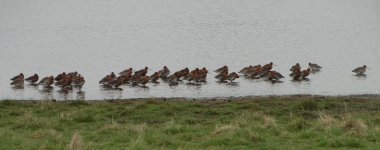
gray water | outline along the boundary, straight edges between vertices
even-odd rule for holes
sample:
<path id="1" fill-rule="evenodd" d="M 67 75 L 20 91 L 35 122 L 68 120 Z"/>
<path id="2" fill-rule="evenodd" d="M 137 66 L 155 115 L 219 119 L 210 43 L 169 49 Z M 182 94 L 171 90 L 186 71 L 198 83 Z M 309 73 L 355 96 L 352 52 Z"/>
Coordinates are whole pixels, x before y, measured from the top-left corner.
<path id="1" fill-rule="evenodd" d="M 380 94 L 380 10 L 380 1 L 376 0 L 281 0 L 194 0 L 190 1 L 180 0 L 66 0 L 55 1 L 41 0 L 0 0 L 0 99 L 102 99 L 156 97 L 212 97 L 301 94 L 336 95 L 363 94 Z M 207 67 L 210 71 L 207 84 L 196 86 L 181 84 L 172 88 L 165 83 L 157 84 L 147 84 L 148 88 L 124 86 L 122 91 L 106 91 L 99 87 L 98 81 L 111 71 L 119 72 L 130 67 L 141 69 L 146 66 L 155 71 L 161 69 L 166 64 L 172 72 L 184 68 Z M 59 88 L 54 88 L 52 92 L 44 92 L 41 87 L 26 86 L 22 89 L 16 90 L 9 85 L 11 77 L 21 72 L 27 76 L 37 73 L 41 76 L 56 75 L 64 71 L 68 72 L 77 71 L 85 76 L 86 82 L 82 90 L 85 94 L 77 94 L 76 90 L 67 94 L 58 93 Z M 249 80 L 242 78 L 236 80 L 237 84 L 233 85 L 220 84 L 216 82 L 211 71 L 228 64 L 231 71 L 238 71 L 244 66 L 269 63 L 271 61 L 276 64 L 275 69 L 286 76 L 283 83 L 273 84 L 260 80 Z M 298 62 L 305 68 L 308 62 L 318 63 L 323 67 L 322 71 L 310 76 L 307 82 L 292 82 L 288 76 L 290 66 Z M 372 69 L 367 71 L 367 77 L 356 77 L 350 70 L 365 64 Z"/>

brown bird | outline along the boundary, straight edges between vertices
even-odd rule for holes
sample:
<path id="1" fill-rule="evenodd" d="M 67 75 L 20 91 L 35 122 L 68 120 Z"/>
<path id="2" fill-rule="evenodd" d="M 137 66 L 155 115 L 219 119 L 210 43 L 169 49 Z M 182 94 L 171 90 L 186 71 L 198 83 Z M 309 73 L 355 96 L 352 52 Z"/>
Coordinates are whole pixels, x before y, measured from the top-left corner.
<path id="1" fill-rule="evenodd" d="M 51 86 L 54 82 L 54 77 L 52 76 L 48 77 L 46 77 L 41 80 L 38 84 L 39 85 L 44 85 L 42 86 L 47 87 Z"/>
<path id="2" fill-rule="evenodd" d="M 187 75 L 188 73 L 189 75 L 189 70 L 190 69 L 186 68 L 182 70 L 180 70 L 181 77 L 182 76 L 183 77 Z"/>
<path id="3" fill-rule="evenodd" d="M 114 86 L 115 89 L 119 89 L 119 87 L 125 83 L 124 79 L 125 81 L 124 77 L 120 76 L 118 77 L 110 83 L 113 84 L 110 86 Z"/>
<path id="4" fill-rule="evenodd" d="M 261 67 L 255 67 L 257 68 L 253 68 L 251 71 L 247 72 L 247 76 L 251 78 L 258 78 L 259 75 L 262 74 L 263 71 L 262 71 Z"/>
<path id="5" fill-rule="evenodd" d="M 166 67 L 168 66 L 164 66 L 162 70 L 158 71 L 158 72 L 160 76 L 160 78 L 165 79 L 167 79 L 170 73 L 170 70 Z"/>
<path id="6" fill-rule="evenodd" d="M 296 63 L 296 65 L 292 66 L 290 70 L 291 71 L 293 72 L 295 70 L 301 70 L 301 67 L 299 63 Z"/>
<path id="7" fill-rule="evenodd" d="M 39 78 L 40 77 L 36 74 L 34 74 L 34 75 L 29 77 L 26 79 L 24 80 L 30 83 L 31 84 L 33 84 L 37 82 Z"/>
<path id="8" fill-rule="evenodd" d="M 78 72 L 76 70 L 75 72 L 71 72 L 66 75 L 70 76 L 77 76 L 78 74 Z"/>
<path id="9" fill-rule="evenodd" d="M 111 74 L 106 76 L 99 81 L 99 84 L 105 84 L 111 81 L 116 78 L 115 74 L 112 72 Z"/>
<path id="10" fill-rule="evenodd" d="M 160 77 L 160 73 L 158 72 L 156 72 L 150 76 L 150 80 L 154 83 L 160 83 L 157 81 Z"/>
<path id="11" fill-rule="evenodd" d="M 281 79 L 282 78 L 284 78 L 284 76 L 278 72 L 274 71 L 270 71 L 269 70 L 267 79 L 270 81 L 277 81 Z"/>
<path id="12" fill-rule="evenodd" d="M 190 73 L 186 74 L 186 77 L 185 75 L 184 80 L 186 80 L 190 82 L 193 80 L 197 80 L 199 78 L 199 74 L 200 72 L 199 68 L 195 68 L 197 69 L 191 71 Z"/>
<path id="13" fill-rule="evenodd" d="M 199 77 L 199 81 L 202 82 L 206 82 L 207 78 L 208 71 L 204 66 L 199 72 L 200 76 Z M 227 70 L 228 72 L 228 69 Z"/>
<path id="14" fill-rule="evenodd" d="M 253 69 L 253 66 L 251 65 L 247 67 L 245 67 L 238 72 L 245 75 L 249 72 L 249 71 Z"/>
<path id="15" fill-rule="evenodd" d="M 294 70 L 294 71 L 291 75 L 292 78 L 293 76 L 293 80 L 298 80 L 302 77 L 302 73 L 301 70 Z"/>
<path id="16" fill-rule="evenodd" d="M 123 75 L 118 77 L 119 79 L 120 77 L 123 84 L 128 84 L 132 76 L 131 74 L 127 74 L 129 75 Z"/>
<path id="17" fill-rule="evenodd" d="M 24 83 L 24 76 L 22 75 L 18 75 L 20 76 L 16 78 L 12 78 L 13 81 L 9 84 L 11 85 L 22 86 Z"/>
<path id="18" fill-rule="evenodd" d="M 77 87 L 82 88 L 83 84 L 84 86 L 85 81 L 84 77 L 79 74 L 78 73 L 78 77 L 73 80 L 74 85 Z"/>
<path id="19" fill-rule="evenodd" d="M 110 76 L 113 78 L 116 78 L 116 76 L 114 72 L 111 72 Z"/>
<path id="20" fill-rule="evenodd" d="M 231 73 L 227 76 L 227 80 L 231 82 L 240 77 L 239 76 L 237 73 L 233 72 Z"/>
<path id="21" fill-rule="evenodd" d="M 367 67 L 366 65 L 361 66 L 363 67 L 358 67 L 351 71 L 357 74 L 358 75 L 364 75 L 365 71 L 366 73 Z"/>
<path id="22" fill-rule="evenodd" d="M 228 72 L 228 66 L 224 65 L 226 66 L 224 66 L 214 71 L 215 72 L 219 73 L 222 72 Z"/>
<path id="23" fill-rule="evenodd" d="M 169 76 L 168 75 L 168 80 L 169 86 L 173 86 L 178 85 L 178 80 L 176 75 L 174 74 Z"/>
<path id="24" fill-rule="evenodd" d="M 174 78 L 178 81 L 180 81 L 182 77 L 188 76 L 186 75 L 189 74 L 189 70 L 190 69 L 186 68 L 184 69 L 183 69 L 174 73 L 174 74 L 172 75 L 176 77 L 172 77 L 170 78 Z"/>
<path id="25" fill-rule="evenodd" d="M 305 70 L 304 69 L 301 73 L 302 75 L 302 79 L 306 79 L 306 77 L 310 75 L 310 73 L 311 69 L 309 68 Z"/>
<path id="26" fill-rule="evenodd" d="M 309 62 L 309 66 L 313 72 L 319 71 L 319 70 L 323 68 L 317 64 L 314 64 Z"/>
<path id="27" fill-rule="evenodd" d="M 148 67 L 145 67 L 145 68 L 138 71 L 134 72 L 134 75 L 138 75 L 142 76 L 146 75 L 148 71 Z"/>
<path id="28" fill-rule="evenodd" d="M 55 81 L 59 81 L 64 77 L 66 76 L 66 73 L 64 72 L 60 74 L 55 77 Z"/>
<path id="29" fill-rule="evenodd" d="M 227 80 L 228 76 L 228 72 L 222 72 L 214 77 L 217 79 L 220 79 L 218 80 L 222 82 L 226 80 Z"/>
<path id="30" fill-rule="evenodd" d="M 150 77 L 148 76 L 142 76 L 139 83 L 144 87 L 146 87 L 146 84 L 150 81 Z"/>
<path id="31" fill-rule="evenodd" d="M 57 86 L 63 86 L 64 87 L 65 85 L 66 87 L 69 81 L 67 80 L 72 80 L 72 78 L 76 78 L 68 75 L 65 76 L 54 84 Z"/>
<path id="32" fill-rule="evenodd" d="M 119 75 L 124 76 L 131 76 L 133 74 L 133 70 L 134 69 L 130 68 L 128 69 L 127 69 L 119 73 Z"/>
<path id="33" fill-rule="evenodd" d="M 61 90 L 72 90 L 72 87 L 73 79 L 72 75 L 67 75 L 67 76 L 60 80 L 59 83 L 60 81 Z"/>
<path id="34" fill-rule="evenodd" d="M 262 69 L 262 70 L 266 71 L 270 71 L 273 67 L 273 63 L 271 61 L 270 63 L 263 66 Z"/>
<path id="35" fill-rule="evenodd" d="M 21 73 L 20 74 L 15 76 L 12 78 L 10 79 L 13 80 L 20 80 L 21 78 L 24 79 L 24 75 L 25 74 Z"/>
<path id="36" fill-rule="evenodd" d="M 139 84 L 142 77 L 142 75 L 133 75 L 130 79 L 131 84 L 132 82 L 132 86 L 135 86 Z"/>
<path id="37" fill-rule="evenodd" d="M 301 65 L 300 67 L 299 63 L 296 63 L 296 65 L 292 66 L 290 70 L 291 72 L 292 70 L 292 73 L 288 75 L 292 77 L 298 76 L 295 78 L 299 78 L 302 77 L 298 75 L 300 75 L 300 72 L 302 76 L 301 69 Z"/>

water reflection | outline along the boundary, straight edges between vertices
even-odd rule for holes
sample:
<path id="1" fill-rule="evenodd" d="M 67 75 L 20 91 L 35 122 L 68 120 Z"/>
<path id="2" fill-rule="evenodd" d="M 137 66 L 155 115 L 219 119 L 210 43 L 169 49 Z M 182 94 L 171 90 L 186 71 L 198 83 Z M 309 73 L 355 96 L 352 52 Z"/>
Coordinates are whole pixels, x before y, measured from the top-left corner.
<path id="1" fill-rule="evenodd" d="M 44 87 L 40 90 L 38 90 L 41 95 L 42 95 L 42 99 L 46 100 L 50 100 L 54 99 L 54 97 L 53 92 L 54 88 L 50 86 L 46 87 Z"/>
<path id="2" fill-rule="evenodd" d="M 75 94 L 77 94 L 76 97 L 77 100 L 85 100 L 86 98 L 86 92 L 80 90 Z"/>
<path id="3" fill-rule="evenodd" d="M 367 78 L 367 75 L 365 74 L 357 74 L 352 76 L 356 77 L 356 79 L 361 80 L 363 80 Z"/>
<path id="4" fill-rule="evenodd" d="M 73 99 L 74 95 L 73 97 L 73 91 L 62 89 L 61 89 L 56 92 L 58 93 L 57 96 L 58 99 L 67 100 Z"/>
<path id="5" fill-rule="evenodd" d="M 106 87 L 100 86 L 100 90 L 102 95 L 103 95 L 104 99 L 122 99 L 122 89 L 120 88 L 117 89 L 113 88 Z"/>
<path id="6" fill-rule="evenodd" d="M 16 91 L 20 90 L 24 90 L 24 85 L 15 85 L 10 87 L 12 88 L 12 89 Z"/>

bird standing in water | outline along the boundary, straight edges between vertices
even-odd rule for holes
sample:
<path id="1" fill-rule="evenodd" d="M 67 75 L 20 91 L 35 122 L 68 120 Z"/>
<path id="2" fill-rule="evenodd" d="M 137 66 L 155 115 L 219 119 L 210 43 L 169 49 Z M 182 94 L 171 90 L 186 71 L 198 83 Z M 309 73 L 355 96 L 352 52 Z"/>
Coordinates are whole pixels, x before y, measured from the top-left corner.
<path id="1" fill-rule="evenodd" d="M 226 65 L 222 67 L 214 71 L 214 72 L 219 73 L 224 72 L 228 72 L 228 65 L 227 67 Z"/>
<path id="2" fill-rule="evenodd" d="M 227 80 L 231 82 L 232 82 L 236 79 L 240 77 L 239 76 L 237 73 L 233 72 L 229 74 L 228 73 Z"/>
<path id="3" fill-rule="evenodd" d="M 37 74 L 33 74 L 35 75 L 29 77 L 26 79 L 24 80 L 30 83 L 31 84 L 35 84 L 38 80 L 39 78 Z"/>
<path id="4" fill-rule="evenodd" d="M 291 67 L 290 71 L 294 72 L 292 71 L 296 70 L 301 70 L 301 67 L 299 63 L 296 63 L 295 65 Z"/>
<path id="5" fill-rule="evenodd" d="M 310 75 L 311 69 L 309 68 L 307 69 L 302 71 L 301 74 L 302 79 L 306 79 L 306 77 Z"/>
<path id="6" fill-rule="evenodd" d="M 313 72 L 321 71 L 319 70 L 323 68 L 317 64 L 314 64 L 309 62 L 309 66 Z"/>
<path id="7" fill-rule="evenodd" d="M 157 81 L 160 77 L 160 73 L 156 72 L 150 76 L 150 78 L 151 82 L 156 83 L 160 83 Z"/>
<path id="8" fill-rule="evenodd" d="M 45 87 L 50 87 L 54 82 L 54 77 L 52 76 L 48 77 L 46 77 L 41 80 L 38 84 L 39 85 L 43 85 Z"/>
<path id="9" fill-rule="evenodd" d="M 134 69 L 130 68 L 128 69 L 127 69 L 119 73 L 119 75 L 124 76 L 131 76 L 133 72 L 133 70 Z"/>
<path id="10" fill-rule="evenodd" d="M 11 79 L 12 81 L 17 80 L 22 78 L 23 79 L 24 78 L 24 74 L 23 73 L 19 73 L 21 74 L 15 76 L 12 78 Z"/>
<path id="11" fill-rule="evenodd" d="M 145 76 L 146 75 L 148 71 L 148 67 L 145 67 L 145 68 L 138 71 L 134 72 L 134 76 Z"/>
<path id="12" fill-rule="evenodd" d="M 361 66 L 363 67 L 358 67 L 351 71 L 357 74 L 355 75 L 364 75 L 365 71 L 366 73 L 367 67 L 366 65 Z"/>
<path id="13" fill-rule="evenodd" d="M 164 66 L 162 70 L 158 71 L 160 78 L 164 79 L 165 81 L 167 79 L 170 73 L 170 71 L 167 66 Z"/>
<path id="14" fill-rule="evenodd" d="M 16 78 L 12 78 L 13 82 L 12 80 L 11 85 L 19 86 L 23 86 L 24 84 L 24 76 L 22 76 L 24 75 L 20 76 Z"/>

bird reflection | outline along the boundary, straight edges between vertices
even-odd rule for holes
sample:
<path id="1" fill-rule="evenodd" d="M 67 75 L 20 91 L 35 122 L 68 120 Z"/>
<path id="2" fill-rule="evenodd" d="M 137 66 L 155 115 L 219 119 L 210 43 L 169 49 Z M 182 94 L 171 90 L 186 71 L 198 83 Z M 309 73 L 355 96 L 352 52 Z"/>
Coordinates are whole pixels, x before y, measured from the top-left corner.
<path id="1" fill-rule="evenodd" d="M 367 75 L 365 74 L 355 74 L 357 75 L 352 75 L 354 76 L 359 80 L 363 80 L 367 78 Z"/>
<path id="2" fill-rule="evenodd" d="M 225 84 L 228 86 L 235 87 L 239 86 L 239 83 L 237 82 L 229 82 Z"/>
<path id="3" fill-rule="evenodd" d="M 46 86 L 48 87 L 44 87 L 40 90 L 38 90 L 41 94 L 45 95 L 46 94 L 52 94 L 52 92 L 54 88 L 50 86 Z"/>
<path id="4" fill-rule="evenodd" d="M 52 87 L 45 87 L 40 90 L 38 90 L 39 92 L 43 97 L 43 99 L 47 100 L 50 99 L 54 99 L 53 92 L 52 92 L 54 88 Z"/>
<path id="5" fill-rule="evenodd" d="M 11 87 L 13 88 L 11 89 L 16 90 L 24 90 L 24 85 L 15 85 Z"/>
<path id="6" fill-rule="evenodd" d="M 76 95 L 77 93 L 76 98 L 78 100 L 84 100 L 85 98 L 85 96 L 86 92 L 80 90 L 80 91 L 77 92 Z"/>
<path id="7" fill-rule="evenodd" d="M 107 88 L 105 89 L 101 88 L 101 92 L 104 98 L 109 99 L 121 99 L 122 97 L 122 89 L 113 89 L 113 88 L 111 89 Z"/>

